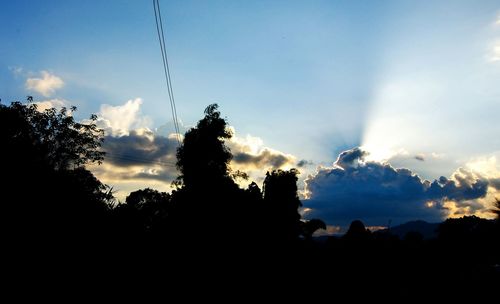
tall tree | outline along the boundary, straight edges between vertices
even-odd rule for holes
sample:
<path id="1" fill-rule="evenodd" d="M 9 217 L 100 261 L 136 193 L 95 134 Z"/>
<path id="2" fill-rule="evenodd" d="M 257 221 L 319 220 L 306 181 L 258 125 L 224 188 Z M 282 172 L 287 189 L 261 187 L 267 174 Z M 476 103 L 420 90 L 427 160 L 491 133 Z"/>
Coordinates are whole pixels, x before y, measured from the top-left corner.
<path id="1" fill-rule="evenodd" d="M 227 123 L 225 119 L 221 118 L 217 104 L 211 104 L 204 110 L 205 117 L 198 122 L 197 126 L 186 132 L 182 145 L 177 152 L 177 166 L 181 173 L 178 179 L 185 187 L 204 187 L 207 185 L 233 182 L 230 175 L 229 163 L 232 159 L 232 155 L 229 149 L 224 142 L 232 137 L 231 133 L 227 128 Z"/>
<path id="2" fill-rule="evenodd" d="M 176 226 L 182 235 L 197 235 L 198 240 L 222 239 L 230 238 L 229 234 L 240 232 L 240 227 L 247 225 L 242 218 L 248 213 L 243 203 L 244 191 L 240 189 L 233 179 L 234 177 L 229 166 L 232 155 L 225 143 L 232 135 L 227 126 L 226 120 L 221 117 L 216 103 L 207 107 L 204 112 L 205 116 L 201 119 L 195 127 L 186 132 L 182 146 L 177 150 L 177 167 L 181 173 L 176 182 L 178 189 L 173 195 L 173 200 L 176 206 L 175 211 Z"/>
<path id="3" fill-rule="evenodd" d="M 297 176 L 299 172 L 295 168 L 288 171 L 280 170 L 275 170 L 270 173 L 268 172 L 264 181 L 264 205 L 268 215 L 268 219 L 267 224 L 271 232 L 277 239 L 280 238 L 285 241 L 292 241 L 296 240 L 301 232 L 301 224 L 298 208 L 302 205 L 297 194 Z"/>

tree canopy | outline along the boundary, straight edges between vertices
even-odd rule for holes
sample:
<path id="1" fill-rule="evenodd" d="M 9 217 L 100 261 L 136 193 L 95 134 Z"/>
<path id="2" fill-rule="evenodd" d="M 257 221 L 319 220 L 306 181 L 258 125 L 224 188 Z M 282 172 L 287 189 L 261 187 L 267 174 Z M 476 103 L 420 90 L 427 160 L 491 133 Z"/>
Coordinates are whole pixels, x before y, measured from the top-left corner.
<path id="1" fill-rule="evenodd" d="M 229 148 L 225 145 L 224 141 L 229 139 L 233 136 L 228 129 L 226 120 L 221 118 L 217 103 L 207 106 L 204 112 L 205 116 L 197 123 L 196 127 L 192 128 L 186 132 L 183 142 L 177 152 L 177 166 L 181 173 L 178 180 L 188 187 L 199 187 L 208 184 L 214 183 L 231 182 L 229 163 L 232 158 L 232 155 Z"/>
<path id="2" fill-rule="evenodd" d="M 0 139 L 5 149 L 0 149 L 1 172 L 5 187 L 5 198 L 4 207 L 8 210 L 9 221 L 15 221 L 25 230 L 34 229 L 30 232 L 43 231 L 47 228 L 60 234 L 80 231 L 100 229 L 113 198 L 110 188 L 103 184 L 85 168 L 86 164 L 102 162 L 104 154 L 100 149 L 104 134 L 95 124 L 96 116 L 91 116 L 87 123 L 76 123 L 72 114 L 77 108 L 63 108 L 58 111 L 53 108 L 40 112 L 35 103 L 23 104 L 15 101 L 10 106 L 0 105 Z"/>

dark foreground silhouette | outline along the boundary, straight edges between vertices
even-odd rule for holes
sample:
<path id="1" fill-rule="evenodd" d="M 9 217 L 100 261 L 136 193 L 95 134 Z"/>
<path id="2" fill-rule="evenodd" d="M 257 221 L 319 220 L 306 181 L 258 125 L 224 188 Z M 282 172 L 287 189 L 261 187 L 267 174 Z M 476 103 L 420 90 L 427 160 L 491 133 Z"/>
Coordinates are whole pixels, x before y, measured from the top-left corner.
<path id="1" fill-rule="evenodd" d="M 298 211 L 301 204 L 297 194 L 297 170 L 275 170 L 266 174 L 262 190 L 254 183 L 242 190 L 235 182 L 235 177 L 246 177 L 243 172 L 233 172 L 229 166 L 232 155 L 224 143 L 231 135 L 215 104 L 206 108 L 204 117 L 186 133 L 182 146 L 177 150 L 177 164 L 180 174 L 176 182 L 176 190 L 166 193 L 148 188 L 132 192 L 121 205 L 116 202 L 110 188 L 99 181 L 84 167 L 91 163 L 102 163 L 104 154 L 100 149 L 104 133 L 95 126 L 95 116 L 86 124 L 76 123 L 66 109 L 38 112 L 35 105 L 16 102 L 8 106 L 0 105 L 0 125 L 2 189 L 1 219 L 3 232 L 4 264 L 12 266 L 11 280 L 25 285 L 28 279 L 42 282 L 52 275 L 59 284 L 90 275 L 93 282 L 137 282 L 159 277 L 155 282 L 171 297 L 185 289 L 193 291 L 183 294 L 186 300 L 204 289 L 206 297 L 223 297 L 235 293 L 243 299 L 270 291 L 269 296 L 292 297 L 296 295 L 336 299 L 347 296 L 352 300 L 368 298 L 392 301 L 479 298 L 493 298 L 498 295 L 500 272 L 500 222 L 473 217 L 445 220 L 435 232 L 436 237 L 427 238 L 415 231 L 408 231 L 401 238 L 387 230 L 373 234 L 359 221 L 354 221 L 344 237 L 330 237 L 324 241 L 313 238 L 313 232 L 326 226 L 320 219 L 303 221 Z"/>

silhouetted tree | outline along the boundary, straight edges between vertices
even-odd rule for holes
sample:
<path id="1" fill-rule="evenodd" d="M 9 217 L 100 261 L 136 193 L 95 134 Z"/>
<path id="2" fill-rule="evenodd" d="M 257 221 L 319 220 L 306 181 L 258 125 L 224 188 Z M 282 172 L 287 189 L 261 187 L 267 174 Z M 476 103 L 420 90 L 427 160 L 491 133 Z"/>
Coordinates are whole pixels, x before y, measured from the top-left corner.
<path id="1" fill-rule="evenodd" d="M 295 168 L 288 171 L 278 170 L 273 170 L 271 173 L 267 172 L 264 182 L 264 201 L 265 211 L 268 218 L 267 223 L 270 233 L 277 239 L 282 239 L 288 241 L 292 241 L 296 240 L 301 232 L 301 225 L 300 216 L 298 209 L 301 205 L 297 192 L 297 179 L 298 172 Z"/>
<path id="2" fill-rule="evenodd" d="M 306 221 L 302 222 L 302 235 L 307 239 L 312 239 L 312 235 L 318 230 L 321 229 L 325 230 L 327 229 L 326 225 L 322 220 L 318 219 L 313 219 Z"/>
<path id="3" fill-rule="evenodd" d="M 460 218 L 449 218 L 439 226 L 438 231 L 438 236 L 440 240 L 447 242 L 465 243 L 466 242 L 473 241 L 475 242 L 480 240 L 486 236 L 491 230 L 493 224 L 491 221 L 475 216 L 464 216 Z"/>
<path id="4" fill-rule="evenodd" d="M 55 236 L 73 234 L 73 238 L 78 235 L 95 234 L 106 224 L 105 217 L 111 207 L 108 203 L 113 201 L 111 190 L 94 177 L 84 166 L 90 163 L 101 163 L 104 153 L 98 149 L 103 139 L 103 133 L 95 124 L 96 117 L 92 116 L 87 124 L 77 123 L 65 107 L 58 111 L 52 108 L 42 112 L 37 110 L 37 105 L 32 103 L 25 105 L 19 102 L 14 102 L 10 106 L 0 105 L 0 141 L 2 145 L 0 156 L 2 180 L 5 187 L 3 205 L 6 209 L 3 214 L 16 228 L 10 232 L 38 235 Z M 71 113 L 77 109 L 72 107 Z"/>
<path id="5" fill-rule="evenodd" d="M 353 223 L 352 221 L 348 230 L 344 236 L 345 239 L 356 241 L 366 241 L 370 237 L 371 233 L 368 229 L 365 228 L 365 226 L 362 221 L 358 220 L 354 220 Z"/>
<path id="6" fill-rule="evenodd" d="M 209 184 L 234 183 L 230 175 L 229 163 L 232 157 L 230 150 L 223 141 L 230 139 L 232 135 L 228 129 L 226 120 L 220 117 L 217 104 L 213 104 L 204 109 L 205 117 L 199 121 L 196 127 L 186 132 L 182 145 L 177 152 L 177 166 L 181 173 L 178 179 L 181 183 L 187 187 L 204 187 Z"/>
<path id="7" fill-rule="evenodd" d="M 422 242 L 424 238 L 422 234 L 420 232 L 414 231 L 410 231 L 405 234 L 404 239 L 405 242 L 413 244 L 418 244 Z"/>
<path id="8" fill-rule="evenodd" d="M 199 121 L 195 127 L 186 132 L 183 143 L 177 152 L 177 166 L 181 174 L 178 178 L 176 184 L 178 188 L 173 194 L 173 199 L 175 206 L 175 217 L 177 230 L 185 237 L 193 238 L 199 242 L 213 240 L 235 239 L 238 235 L 243 239 L 251 227 L 249 221 L 253 206 L 248 206 L 244 190 L 240 189 L 234 180 L 235 177 L 243 174 L 231 171 L 229 165 L 232 155 L 225 143 L 232 135 L 227 126 L 226 120 L 220 117 L 217 104 L 206 107 L 204 118 Z"/>
<path id="9" fill-rule="evenodd" d="M 251 182 L 246 190 L 247 195 L 249 199 L 250 200 L 255 203 L 259 205 L 261 205 L 263 199 L 262 192 L 258 185 L 254 182 Z"/>
<path id="10" fill-rule="evenodd" d="M 122 237 L 145 237 L 145 234 L 158 234 L 165 233 L 169 223 L 169 216 L 172 211 L 172 206 L 170 194 L 147 188 L 132 192 L 127 196 L 124 204 L 118 205 L 115 209 L 115 213 Z"/>

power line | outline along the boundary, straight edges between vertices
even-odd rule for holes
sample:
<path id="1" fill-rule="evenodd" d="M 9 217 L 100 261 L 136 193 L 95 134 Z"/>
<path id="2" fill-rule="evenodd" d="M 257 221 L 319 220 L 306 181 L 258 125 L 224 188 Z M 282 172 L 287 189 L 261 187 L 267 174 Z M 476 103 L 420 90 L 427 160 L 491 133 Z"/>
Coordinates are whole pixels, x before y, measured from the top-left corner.
<path id="1" fill-rule="evenodd" d="M 172 112 L 175 116 L 175 121 L 178 137 L 180 134 L 179 121 L 178 119 L 175 100 L 172 84 L 170 72 L 168 59 L 165 40 L 163 26 L 160 8 L 159 1 L 160 0 L 156 0 L 157 4 L 158 12 L 159 19 L 163 45 L 165 56 L 166 69 L 168 78 L 168 84 L 170 88 L 172 102 L 174 111 Z"/>
<path id="2" fill-rule="evenodd" d="M 171 80 L 169 70 L 167 53 L 166 52 L 166 46 L 164 36 L 163 26 L 161 18 L 161 14 L 158 0 L 153 0 L 153 4 L 154 8 L 155 18 L 157 33 L 160 45 L 160 50 L 161 50 L 163 66 L 168 95 L 169 97 L 174 125 L 174 128 L 177 135 L 177 140 L 180 145 L 179 130 L 175 104 L 175 100 L 173 97 L 173 92 L 171 84 Z"/>
<path id="3" fill-rule="evenodd" d="M 180 131 L 177 113 L 175 101 L 172 84 L 169 66 L 163 27 L 160 8 L 159 0 L 153 0 L 153 4 L 155 16 L 155 20 L 158 38 L 160 44 L 160 48 L 162 56 L 163 67 L 167 89 L 168 94 L 171 108 L 174 127 L 178 144 L 181 145 Z"/>

